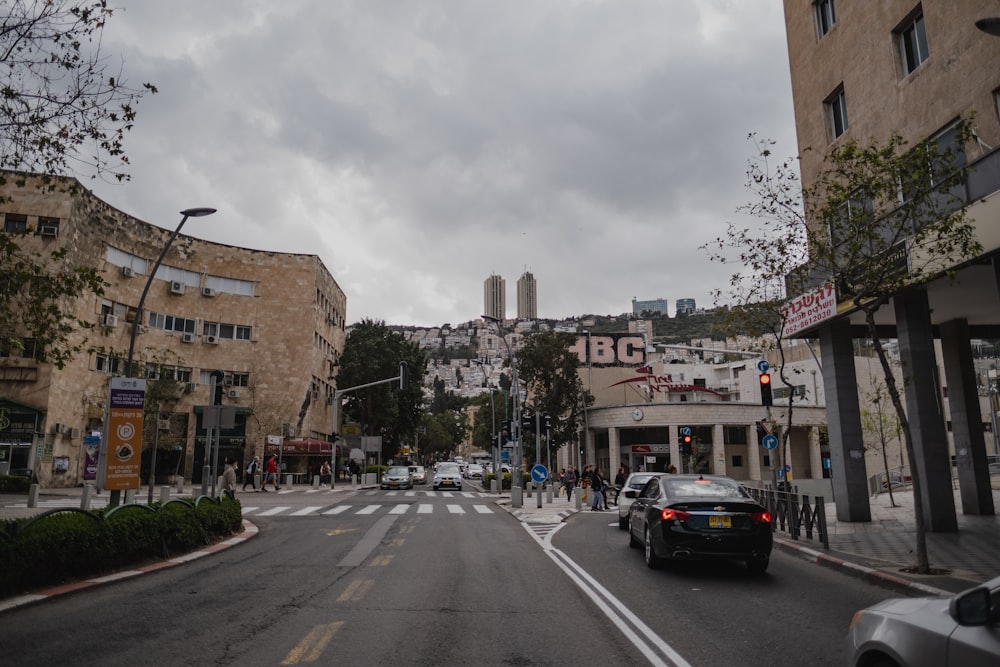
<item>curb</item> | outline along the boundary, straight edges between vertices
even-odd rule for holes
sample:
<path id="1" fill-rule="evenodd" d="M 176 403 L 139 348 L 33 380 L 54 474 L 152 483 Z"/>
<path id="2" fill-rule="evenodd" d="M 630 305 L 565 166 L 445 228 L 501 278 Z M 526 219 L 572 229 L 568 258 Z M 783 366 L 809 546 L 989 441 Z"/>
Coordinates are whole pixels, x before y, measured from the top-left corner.
<path id="1" fill-rule="evenodd" d="M 220 542 L 164 561 L 152 563 L 138 568 L 124 570 L 99 577 L 78 581 L 7 599 L 0 600 L 0 613 L 46 600 L 54 597 L 73 593 L 93 587 L 141 575 L 184 564 L 205 556 L 220 552 L 256 537 L 259 531 L 256 525 L 245 519 L 242 522 L 243 532 Z"/>
<path id="2" fill-rule="evenodd" d="M 793 541 L 780 538 L 774 538 L 774 547 L 799 556 L 810 562 L 832 569 L 901 594 L 927 596 L 953 596 L 952 592 L 910 580 L 879 569 L 863 565 L 804 546 Z"/>

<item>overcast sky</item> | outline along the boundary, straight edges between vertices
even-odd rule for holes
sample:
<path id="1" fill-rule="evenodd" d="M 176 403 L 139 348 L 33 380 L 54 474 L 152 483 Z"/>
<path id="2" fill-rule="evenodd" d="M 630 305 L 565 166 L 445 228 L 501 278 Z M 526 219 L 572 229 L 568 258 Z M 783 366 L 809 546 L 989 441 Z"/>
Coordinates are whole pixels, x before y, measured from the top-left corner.
<path id="1" fill-rule="evenodd" d="M 774 0 L 497 0 L 111 0 L 118 9 L 104 32 L 104 55 L 123 59 L 128 83 L 153 82 L 160 91 L 139 104 L 137 124 L 126 141 L 134 178 L 124 185 L 90 181 L 97 195 L 129 214 L 166 228 L 175 228 L 182 208 L 212 205 L 218 214 L 186 223 L 184 233 L 212 241 L 258 249 L 318 255 L 346 294 L 348 323 L 370 318 L 393 324 L 431 326 L 477 319 L 483 310 L 483 281 L 493 272 L 507 280 L 507 315 L 516 316 L 516 280 L 526 269 L 536 276 L 540 318 L 628 312 L 633 299 L 668 298 L 672 315 L 677 298 L 694 297 L 700 306 L 712 306 L 711 290 L 726 287 L 730 270 L 711 261 L 700 247 L 722 233 L 748 198 L 744 170 L 754 151 L 747 134 L 775 140 L 780 157 L 796 154 L 782 5 Z"/>

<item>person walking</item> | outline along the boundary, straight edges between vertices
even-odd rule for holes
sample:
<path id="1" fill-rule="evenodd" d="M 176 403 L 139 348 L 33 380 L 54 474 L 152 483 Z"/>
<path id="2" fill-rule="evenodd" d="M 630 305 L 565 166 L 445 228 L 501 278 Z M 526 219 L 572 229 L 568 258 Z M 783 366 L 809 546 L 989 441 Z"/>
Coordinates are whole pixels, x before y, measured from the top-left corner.
<path id="1" fill-rule="evenodd" d="M 590 474 L 590 482 L 591 492 L 593 496 L 591 506 L 592 511 L 603 511 L 602 505 L 604 496 L 603 491 L 605 483 L 599 471 L 595 465 Z"/>
<path id="2" fill-rule="evenodd" d="M 235 488 L 237 482 L 235 468 L 235 462 L 231 461 L 227 458 L 225 461 L 222 477 L 222 484 L 221 493 L 226 495 L 231 498 L 235 498 Z"/>
<path id="3" fill-rule="evenodd" d="M 255 481 L 255 476 L 260 469 L 259 457 L 254 455 L 246 467 L 246 476 L 241 490 L 246 491 L 248 485 L 256 490 Z"/>
<path id="4" fill-rule="evenodd" d="M 329 461 L 324 461 L 319 471 L 320 483 L 320 488 L 325 488 L 331 486 L 332 476 L 332 468 Z"/>
<path id="5" fill-rule="evenodd" d="M 572 501 L 573 490 L 577 482 L 577 475 L 573 467 L 574 466 L 568 466 L 563 473 L 561 480 L 564 488 L 565 488 L 567 501 Z"/>
<path id="6" fill-rule="evenodd" d="M 359 484 L 361 482 L 360 473 L 360 468 L 358 464 L 354 459 L 350 459 L 348 466 L 349 466 L 349 471 L 353 481 L 356 480 Z"/>
<path id="7" fill-rule="evenodd" d="M 275 491 L 281 491 L 277 481 L 278 471 L 277 460 L 275 456 L 271 455 L 267 460 L 265 467 L 265 478 L 260 491 L 267 492 L 266 486 L 269 482 L 273 483 Z"/>
<path id="8" fill-rule="evenodd" d="M 614 505 L 617 506 L 619 497 L 627 479 L 627 474 L 625 466 L 620 466 L 614 480 L 614 490 L 615 492 Z"/>

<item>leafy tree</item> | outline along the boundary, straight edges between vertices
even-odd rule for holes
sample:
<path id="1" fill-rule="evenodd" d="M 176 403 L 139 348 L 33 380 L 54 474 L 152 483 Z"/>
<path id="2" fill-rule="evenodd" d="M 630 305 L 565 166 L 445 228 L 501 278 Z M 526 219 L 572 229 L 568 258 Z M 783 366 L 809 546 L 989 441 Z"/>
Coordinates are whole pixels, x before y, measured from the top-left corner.
<path id="1" fill-rule="evenodd" d="M 76 180 L 55 178 L 82 166 L 97 174 L 127 181 L 124 137 L 136 119 L 135 106 L 144 94 L 157 92 L 148 82 L 139 89 L 129 88 L 120 69 L 110 70 L 110 63 L 100 52 L 101 32 L 113 11 L 104 0 L 89 1 L 57 0 L 34 2 L 11 0 L 0 19 L 0 169 L 41 173 L 37 178 L 14 172 L 0 173 L 0 186 L 35 187 L 48 189 L 73 188 Z M 86 343 L 82 338 L 71 343 L 70 334 L 92 326 L 70 314 L 67 305 L 86 292 L 101 297 L 105 284 L 93 268 L 77 266 L 68 260 L 65 248 L 43 254 L 33 247 L 31 235 L 0 229 L 0 347 L 6 356 L 13 353 L 62 368 Z M 10 195 L 0 195 L 0 203 L 10 202 Z"/>
<path id="2" fill-rule="evenodd" d="M 585 407 L 593 404 L 593 398 L 585 389 L 578 373 L 579 363 L 577 356 L 569 349 L 577 340 L 576 334 L 549 331 L 530 334 L 524 340 L 524 344 L 516 354 L 518 380 L 526 384 L 528 398 L 524 408 L 529 411 L 550 414 L 552 423 L 550 448 L 553 452 L 566 443 L 575 442 L 582 421 Z M 525 446 L 525 452 L 532 448 Z"/>
<path id="3" fill-rule="evenodd" d="M 771 291 L 784 282 L 789 295 L 797 296 L 813 289 L 835 289 L 838 302 L 847 301 L 864 315 L 869 338 L 882 367 L 887 393 L 896 412 L 910 462 L 915 460 L 911 430 L 897 383 L 875 322 L 875 314 L 896 294 L 938 278 L 982 251 L 966 214 L 964 148 L 972 135 L 969 124 L 962 119 L 945 134 L 912 146 L 896 134 L 883 143 L 863 145 L 855 141 L 841 141 L 831 148 L 812 184 L 804 188 L 792 159 L 771 164 L 770 141 L 759 147 L 760 159 L 750 165 L 748 187 L 759 199 L 740 210 L 761 221 L 760 227 L 730 225 L 726 235 L 709 244 L 719 249 L 718 258 L 728 249 L 738 254 L 729 259 L 742 267 L 732 279 L 764 300 L 776 298 Z M 929 573 L 920 475 L 917 466 L 911 466 L 916 530 L 916 572 Z"/>
<path id="4" fill-rule="evenodd" d="M 893 496 L 892 481 L 889 471 L 889 465 L 887 449 L 892 442 L 898 442 L 901 434 L 899 421 L 894 412 L 889 412 L 888 398 L 884 383 L 880 382 L 877 378 L 872 377 L 870 390 L 863 393 L 864 402 L 861 411 L 862 427 L 866 436 L 865 441 L 866 447 L 880 452 L 891 506 L 897 507 Z M 904 468 L 901 461 L 900 470 L 900 475 L 902 479 Z"/>
<path id="5" fill-rule="evenodd" d="M 345 342 L 344 351 L 340 358 L 337 386 L 341 390 L 353 387 L 364 387 L 343 395 L 345 415 L 361 423 L 365 434 L 383 436 L 383 455 L 390 458 L 403 442 L 412 441 L 416 429 L 419 425 L 423 395 L 420 380 L 426 371 L 426 359 L 416 343 L 406 341 L 403 335 L 390 329 L 383 321 L 364 320 L 353 327 Z M 366 387 L 362 386 L 398 376 L 400 361 L 408 362 L 410 382 L 406 390 L 400 390 L 398 383 L 390 382 Z"/>
<path id="6" fill-rule="evenodd" d="M 99 175 L 107 175 L 120 181 L 129 179 L 124 167 L 130 162 L 124 151 L 124 134 L 133 127 L 136 116 L 135 107 L 144 94 L 157 92 L 153 84 L 145 83 L 138 89 L 128 87 L 120 68 L 111 70 L 111 63 L 100 52 L 101 36 L 104 26 L 113 13 L 106 0 L 60 0 L 38 1 L 12 0 L 4 5 L 4 14 L 0 19 L 0 62 L 3 66 L 3 76 L 0 80 L 0 168 L 59 175 L 72 171 L 71 166 L 85 165 Z"/>

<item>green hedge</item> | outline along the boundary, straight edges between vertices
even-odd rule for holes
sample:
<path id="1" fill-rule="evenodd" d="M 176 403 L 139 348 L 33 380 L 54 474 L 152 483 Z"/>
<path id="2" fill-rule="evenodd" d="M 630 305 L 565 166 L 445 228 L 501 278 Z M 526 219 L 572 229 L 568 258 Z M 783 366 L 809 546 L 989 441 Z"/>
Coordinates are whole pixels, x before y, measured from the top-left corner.
<path id="1" fill-rule="evenodd" d="M 0 475 L 0 492 L 21 493 L 28 493 L 30 486 L 30 482 L 29 477 L 8 475 Z"/>
<path id="2" fill-rule="evenodd" d="M 239 501 L 225 496 L 219 500 L 201 496 L 194 500 L 174 500 L 149 506 L 132 504 L 92 511 L 68 508 L 48 511 L 28 519 L 7 520 L 0 523 L 0 597 L 20 594 L 38 588 L 57 585 L 113 572 L 154 560 L 167 559 L 175 555 L 189 552 L 242 530 L 242 513 Z"/>

